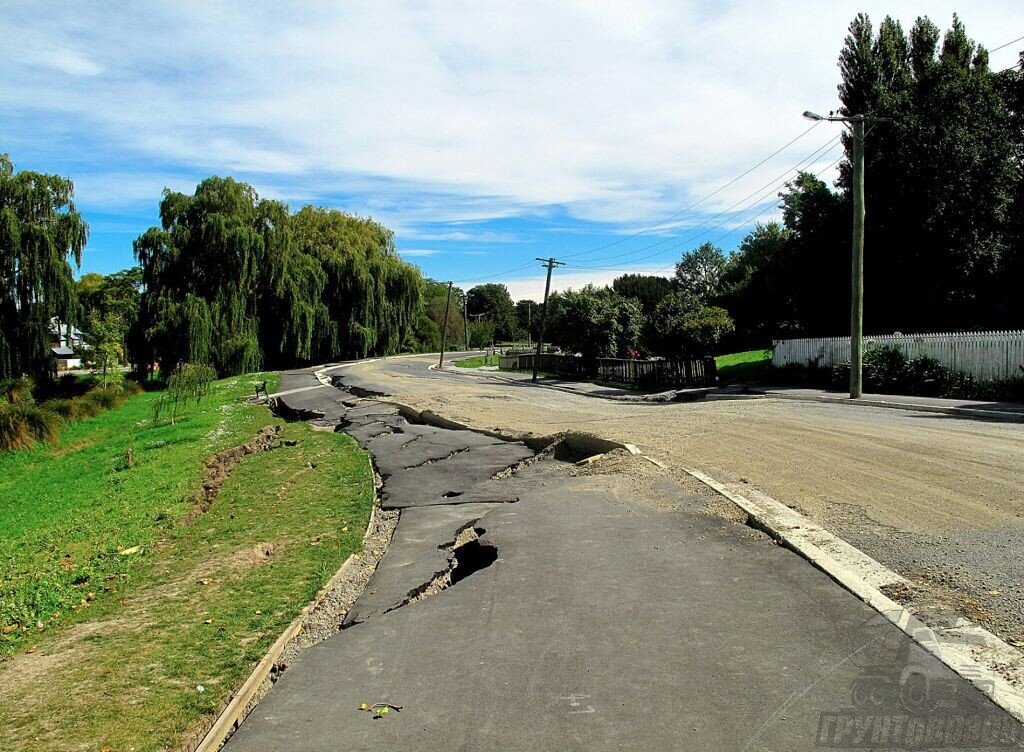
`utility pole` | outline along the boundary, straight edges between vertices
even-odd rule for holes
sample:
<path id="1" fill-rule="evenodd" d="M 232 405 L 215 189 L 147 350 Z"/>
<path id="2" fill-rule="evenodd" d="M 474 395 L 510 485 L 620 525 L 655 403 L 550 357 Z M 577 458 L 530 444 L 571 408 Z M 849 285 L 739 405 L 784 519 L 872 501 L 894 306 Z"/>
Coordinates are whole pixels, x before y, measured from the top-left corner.
<path id="1" fill-rule="evenodd" d="M 468 292 L 463 295 L 464 312 L 464 334 L 465 350 L 469 351 L 470 347 L 468 329 Z"/>
<path id="2" fill-rule="evenodd" d="M 442 328 L 441 350 L 439 359 L 438 368 L 443 368 L 443 361 L 445 352 L 448 320 L 453 282 L 449 280 L 448 287 L 444 320 L 444 324 Z"/>
<path id="3" fill-rule="evenodd" d="M 864 119 L 862 117 L 852 121 L 853 139 L 853 172 L 852 176 L 853 210 L 852 262 L 851 273 L 851 332 L 850 399 L 859 399 L 862 395 L 863 339 L 863 302 L 864 248 L 865 197 L 864 188 L 864 140 L 865 136 Z"/>
<path id="4" fill-rule="evenodd" d="M 538 334 L 538 339 L 536 355 L 534 360 L 532 378 L 533 384 L 537 381 L 539 361 L 542 349 L 545 330 L 547 321 L 548 305 L 552 272 L 554 267 L 564 265 L 564 262 L 560 262 L 553 258 L 543 259 L 537 258 L 547 269 L 547 274 L 543 305 L 541 324 Z"/>
<path id="5" fill-rule="evenodd" d="M 852 176 L 853 222 L 851 276 L 851 309 L 850 378 L 850 399 L 860 399 L 862 394 L 863 346 L 863 297 L 865 202 L 864 184 L 865 122 L 875 123 L 892 122 L 890 118 L 875 117 L 864 114 L 844 116 L 823 116 L 806 110 L 802 115 L 809 120 L 839 122 L 850 125 L 852 132 L 852 150 L 853 164 Z"/>

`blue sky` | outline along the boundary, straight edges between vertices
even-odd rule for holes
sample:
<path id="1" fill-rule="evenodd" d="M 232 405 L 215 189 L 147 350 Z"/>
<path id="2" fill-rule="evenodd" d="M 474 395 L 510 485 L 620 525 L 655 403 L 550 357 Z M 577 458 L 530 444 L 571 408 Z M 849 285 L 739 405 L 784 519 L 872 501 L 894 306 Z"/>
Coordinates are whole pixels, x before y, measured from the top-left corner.
<path id="1" fill-rule="evenodd" d="M 231 175 L 296 208 L 311 202 L 374 218 L 396 231 L 398 250 L 430 276 L 470 285 L 477 281 L 504 281 L 515 297 L 541 297 L 544 277 L 534 257 L 556 256 L 570 264 L 556 273 L 554 289 L 608 281 L 624 272 L 668 273 L 681 252 L 709 239 L 730 250 L 755 223 L 777 217 L 774 195 L 798 165 L 833 180 L 837 125 L 812 127 L 799 113 L 836 108 L 837 56 L 853 14 L 865 9 L 876 23 L 888 12 L 908 26 L 923 13 L 945 29 L 957 10 L 972 37 L 991 49 L 1024 34 L 1024 6 L 1017 0 L 964 3 L 891 1 L 887 3 L 650 0 L 565 2 L 464 0 L 376 2 L 250 3 L 185 2 L 109 3 L 7 2 L 1 17 L 0 150 L 8 152 L 17 167 L 72 176 L 91 234 L 81 270 L 108 273 L 132 264 L 131 240 L 157 221 L 162 189 L 189 191 L 206 175 Z M 1023 43 L 992 53 L 992 67 L 1012 66 Z M 792 140 L 778 155 L 754 166 Z"/>

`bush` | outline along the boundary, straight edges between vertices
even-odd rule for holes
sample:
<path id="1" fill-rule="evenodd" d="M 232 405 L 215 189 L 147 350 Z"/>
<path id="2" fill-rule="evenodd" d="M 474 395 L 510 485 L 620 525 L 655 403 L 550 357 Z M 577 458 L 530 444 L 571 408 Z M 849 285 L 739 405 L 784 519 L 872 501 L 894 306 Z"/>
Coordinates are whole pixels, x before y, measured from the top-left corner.
<path id="1" fill-rule="evenodd" d="M 97 406 L 103 410 L 113 409 L 119 406 L 125 402 L 128 396 L 122 389 L 115 387 L 109 387 L 103 388 L 101 387 L 90 390 L 83 399 L 93 401 Z"/>
<path id="2" fill-rule="evenodd" d="M 967 374 L 951 370 L 932 358 L 922 355 L 908 360 L 902 352 L 893 346 L 866 349 L 863 360 L 863 389 L 868 392 L 978 400 L 1005 401 L 1024 401 L 1024 378 L 1009 379 L 996 381 L 979 381 Z M 849 385 L 850 363 L 844 363 L 834 367 L 832 371 L 832 385 L 837 388 L 844 388 Z"/>
<path id="3" fill-rule="evenodd" d="M 74 420 L 80 420 L 97 416 L 103 411 L 102 406 L 88 396 L 83 396 L 72 399 L 75 417 Z"/>
<path id="4" fill-rule="evenodd" d="M 37 442 L 54 443 L 58 440 L 62 419 L 55 413 L 32 404 L 18 403 L 0 406 L 0 450 L 7 451 L 32 448 Z"/>
<path id="5" fill-rule="evenodd" d="M 137 382 L 125 379 L 120 386 L 121 390 L 128 396 L 133 396 L 141 394 L 146 390 Z"/>
<path id="6" fill-rule="evenodd" d="M 58 398 L 50 400 L 42 404 L 43 408 L 58 415 L 61 419 L 67 422 L 75 421 L 80 419 L 79 410 L 79 400 L 73 399 Z"/>
<path id="7" fill-rule="evenodd" d="M 0 396 L 6 397 L 9 403 L 14 404 L 18 404 L 24 402 L 31 402 L 32 398 L 32 393 L 35 387 L 35 381 L 28 377 L 22 377 L 20 378 L 8 378 L 0 381 Z"/>

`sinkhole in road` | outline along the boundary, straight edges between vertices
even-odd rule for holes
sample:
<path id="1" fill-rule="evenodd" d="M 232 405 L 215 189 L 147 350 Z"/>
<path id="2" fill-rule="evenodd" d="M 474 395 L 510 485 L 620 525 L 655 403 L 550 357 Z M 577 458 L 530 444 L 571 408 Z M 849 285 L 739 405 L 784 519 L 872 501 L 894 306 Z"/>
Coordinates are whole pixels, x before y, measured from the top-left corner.
<path id="1" fill-rule="evenodd" d="M 498 556 L 498 551 L 495 546 L 482 542 L 479 537 L 485 532 L 482 528 L 475 528 L 476 537 L 453 549 L 453 565 L 450 575 L 450 586 L 454 585 L 473 574 L 488 567 L 495 562 Z"/>

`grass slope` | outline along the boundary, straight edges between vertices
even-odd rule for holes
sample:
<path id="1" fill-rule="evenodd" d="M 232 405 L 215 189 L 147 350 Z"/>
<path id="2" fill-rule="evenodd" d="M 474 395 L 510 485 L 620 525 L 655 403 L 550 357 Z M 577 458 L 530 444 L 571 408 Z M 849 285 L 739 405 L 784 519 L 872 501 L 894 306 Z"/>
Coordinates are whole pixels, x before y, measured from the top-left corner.
<path id="1" fill-rule="evenodd" d="M 457 361 L 455 365 L 461 368 L 469 368 L 474 369 L 486 366 L 499 366 L 499 359 L 497 355 L 484 355 L 482 356 L 476 356 Z"/>
<path id="2" fill-rule="evenodd" d="M 772 349 L 764 349 L 741 352 L 716 357 L 716 364 L 719 377 L 722 383 L 760 380 L 771 366 Z"/>
<path id="3" fill-rule="evenodd" d="M 357 552 L 373 501 L 372 475 L 365 454 L 345 435 L 311 431 L 305 423 L 284 425 L 283 437 L 299 444 L 245 457 L 229 478 L 210 509 L 189 524 L 185 522 L 200 484 L 203 460 L 218 451 L 250 440 L 261 426 L 277 422 L 264 407 L 242 404 L 241 398 L 252 393 L 252 376 L 218 382 L 209 396 L 175 425 L 152 423 L 152 394 L 135 397 L 124 407 L 68 427 L 61 448 L 7 454 L 0 458 L 0 620 L 7 660 L 0 662 L 0 717 L 5 718 L 3 749 L 119 749 L 154 750 L 178 747 L 218 711 L 277 636 L 351 552 Z M 133 448 L 134 467 L 126 467 L 126 449 Z"/>

